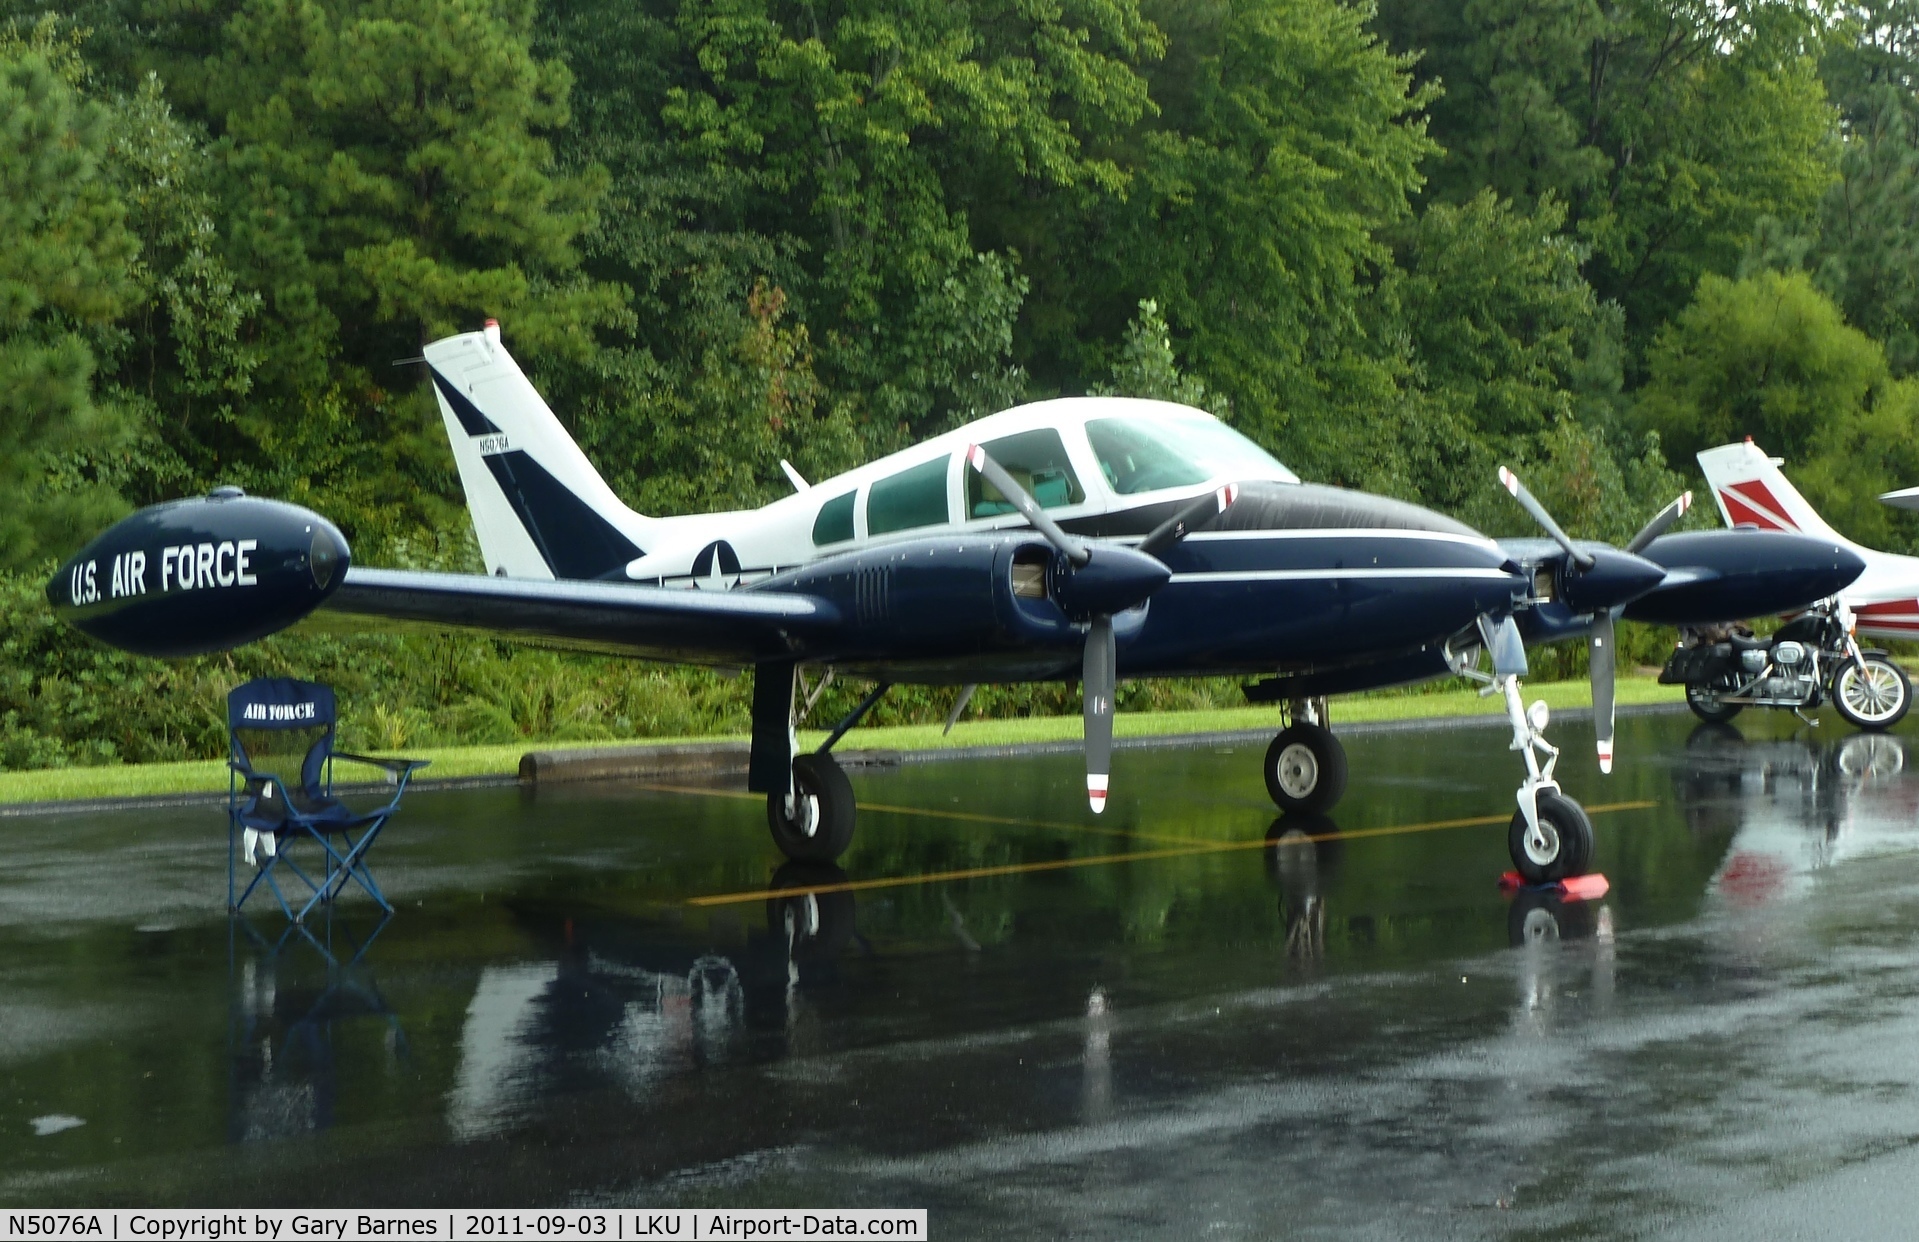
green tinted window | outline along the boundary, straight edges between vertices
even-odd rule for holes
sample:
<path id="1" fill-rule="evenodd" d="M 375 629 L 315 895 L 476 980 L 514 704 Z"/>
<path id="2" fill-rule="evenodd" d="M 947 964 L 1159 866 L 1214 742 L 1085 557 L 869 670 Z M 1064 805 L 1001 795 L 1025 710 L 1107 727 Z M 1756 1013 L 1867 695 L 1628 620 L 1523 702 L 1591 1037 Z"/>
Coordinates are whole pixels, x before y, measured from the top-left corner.
<path id="1" fill-rule="evenodd" d="M 814 524 L 812 534 L 813 543 L 820 546 L 852 539 L 854 535 L 854 515 L 855 493 L 849 492 L 828 501 L 821 508 Z"/>
<path id="2" fill-rule="evenodd" d="M 948 522 L 948 514 L 946 477 L 949 458 L 942 457 L 903 471 L 873 484 L 869 491 L 867 506 L 868 532 L 873 535 Z"/>
<path id="3" fill-rule="evenodd" d="M 1071 467 L 1059 433 L 1051 428 L 1042 428 L 986 442 L 982 447 L 1028 491 L 1043 510 L 1083 502 L 1085 494 Z M 967 469 L 967 515 L 975 519 L 1013 512 L 1015 507 L 976 471 Z"/>
<path id="4" fill-rule="evenodd" d="M 1297 477 L 1246 437 L 1212 418 L 1126 417 L 1099 418 L 1086 423 L 1087 436 L 1109 485 L 1122 495 L 1202 483 L 1214 478 L 1269 477 L 1274 474 L 1297 483 Z"/>

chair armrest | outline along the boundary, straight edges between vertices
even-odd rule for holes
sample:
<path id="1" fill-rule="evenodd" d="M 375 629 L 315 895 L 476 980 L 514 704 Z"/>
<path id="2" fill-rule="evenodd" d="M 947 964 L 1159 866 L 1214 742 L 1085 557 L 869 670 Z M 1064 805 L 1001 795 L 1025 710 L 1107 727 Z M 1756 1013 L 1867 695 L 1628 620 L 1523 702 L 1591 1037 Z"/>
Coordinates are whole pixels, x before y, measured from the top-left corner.
<path id="1" fill-rule="evenodd" d="M 331 758 L 383 768 L 387 774 L 387 783 L 398 783 L 411 776 L 413 772 L 430 764 L 431 760 L 402 758 L 384 759 L 347 752 L 335 751 Z"/>

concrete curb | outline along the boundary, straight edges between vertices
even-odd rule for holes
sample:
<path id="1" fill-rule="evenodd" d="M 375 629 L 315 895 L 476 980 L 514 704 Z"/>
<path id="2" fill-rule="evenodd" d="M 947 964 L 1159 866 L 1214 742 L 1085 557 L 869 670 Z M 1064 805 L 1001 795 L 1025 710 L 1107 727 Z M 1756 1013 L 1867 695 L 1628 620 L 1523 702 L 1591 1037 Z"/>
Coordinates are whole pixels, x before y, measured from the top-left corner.
<path id="1" fill-rule="evenodd" d="M 749 747 L 745 741 L 643 744 L 573 750 L 529 752 L 522 757 L 517 776 L 504 774 L 411 782 L 414 790 L 446 790 L 524 785 L 533 786 L 615 780 L 630 781 L 744 779 Z M 833 752 L 843 768 L 880 769 L 953 760 L 1079 753 L 1082 744 L 1076 738 L 1056 741 L 918 750 L 850 749 Z M 0 804 L 0 818 L 223 804 L 226 793 L 186 793 L 30 803 Z M 1115 749 L 1193 749 L 1267 741 L 1276 728 L 1116 738 Z M 1358 736 L 1422 731 L 1439 727 L 1505 729 L 1505 718 L 1493 715 L 1457 716 L 1340 724 L 1335 713 L 1335 730 L 1345 736 Z M 1618 717 L 1674 713 L 1686 710 L 1684 704 L 1650 704 L 1618 708 Z M 1588 707 L 1555 713 L 1556 720 L 1590 720 L 1593 712 Z M 377 784 L 338 786 L 343 793 L 386 788 Z"/>

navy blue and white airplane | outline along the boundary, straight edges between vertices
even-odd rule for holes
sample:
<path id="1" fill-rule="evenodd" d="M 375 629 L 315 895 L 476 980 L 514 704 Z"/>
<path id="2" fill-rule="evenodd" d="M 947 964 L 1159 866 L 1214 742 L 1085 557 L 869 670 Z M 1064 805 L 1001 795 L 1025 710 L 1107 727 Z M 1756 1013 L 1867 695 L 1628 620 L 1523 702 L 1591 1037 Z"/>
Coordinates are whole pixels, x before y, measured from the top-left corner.
<path id="1" fill-rule="evenodd" d="M 749 789 L 766 794 L 773 840 L 793 859 L 829 861 L 847 849 L 856 822 L 852 788 L 829 752 L 894 683 L 964 686 L 986 683 L 1079 679 L 1083 687 L 1088 799 L 1097 813 L 1106 801 L 1117 678 L 1250 675 L 1249 699 L 1274 703 L 1284 724 L 1265 757 L 1266 787 L 1282 810 L 1324 811 L 1343 793 L 1347 760 L 1326 719 L 1325 696 L 1458 674 L 1501 694 L 1526 768 L 1508 841 L 1516 866 L 1534 880 L 1583 873 L 1591 850 L 1591 823 L 1556 783 L 1544 703 L 1524 706 L 1525 643 L 1584 638 L 1591 644 L 1601 767 L 1611 767 L 1613 618 L 1694 624 L 1781 612 L 1833 594 L 1861 572 L 1861 559 L 1834 540 L 1781 532 L 1663 533 L 1687 498 L 1663 510 L 1627 549 L 1570 540 L 1508 471 L 1501 479 L 1552 538 L 1497 542 L 1446 516 L 1394 499 L 1308 483 L 1210 414 L 1169 403 L 1110 397 L 1063 398 L 1012 408 L 812 486 L 782 461 L 794 493 L 756 510 L 673 517 L 639 515 L 615 496 L 529 382 L 489 321 L 486 329 L 429 344 L 424 357 L 460 472 L 487 575 L 352 568 L 345 538 L 319 514 L 229 489 L 140 511 L 96 539 L 48 583 L 55 610 L 85 633 L 138 653 L 175 656 L 228 648 L 277 631 L 319 608 L 391 625 L 459 629 L 655 660 L 755 669 Z M 867 677 L 877 685 L 815 753 L 801 753 L 795 733 L 827 675 Z"/>

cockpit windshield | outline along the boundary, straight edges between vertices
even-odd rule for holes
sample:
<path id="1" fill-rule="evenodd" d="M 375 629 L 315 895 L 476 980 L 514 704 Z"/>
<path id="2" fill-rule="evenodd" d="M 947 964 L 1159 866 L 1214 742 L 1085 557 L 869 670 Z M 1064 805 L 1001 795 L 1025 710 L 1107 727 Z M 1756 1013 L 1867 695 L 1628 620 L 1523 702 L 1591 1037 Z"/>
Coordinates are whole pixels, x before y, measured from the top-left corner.
<path id="1" fill-rule="evenodd" d="M 1274 478 L 1297 483 L 1297 477 L 1252 441 L 1219 421 L 1207 418 L 1149 418 L 1121 416 L 1088 420 L 1086 434 L 1107 482 L 1115 492 L 1125 495 L 1204 483 L 1213 479 Z"/>

